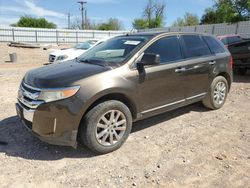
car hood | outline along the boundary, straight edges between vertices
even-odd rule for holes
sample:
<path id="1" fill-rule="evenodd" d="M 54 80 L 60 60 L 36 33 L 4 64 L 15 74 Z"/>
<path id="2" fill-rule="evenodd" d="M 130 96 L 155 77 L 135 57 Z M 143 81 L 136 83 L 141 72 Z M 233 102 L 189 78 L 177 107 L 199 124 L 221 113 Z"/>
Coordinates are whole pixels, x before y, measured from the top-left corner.
<path id="1" fill-rule="evenodd" d="M 54 64 L 35 69 L 28 72 L 26 74 L 24 78 L 24 82 L 29 85 L 33 87 L 40 88 L 54 88 L 72 86 L 73 83 L 87 77 L 110 70 L 112 68 L 108 67 L 103 67 L 98 65 L 82 63 L 78 63 L 77 61 L 69 61 L 69 62 Z"/>

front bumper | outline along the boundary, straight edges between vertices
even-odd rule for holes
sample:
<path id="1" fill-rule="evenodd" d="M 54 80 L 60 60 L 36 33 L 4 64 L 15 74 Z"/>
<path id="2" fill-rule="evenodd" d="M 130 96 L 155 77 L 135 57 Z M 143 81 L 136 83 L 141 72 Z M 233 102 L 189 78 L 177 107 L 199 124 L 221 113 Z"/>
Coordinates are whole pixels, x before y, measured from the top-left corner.
<path id="1" fill-rule="evenodd" d="M 29 129 L 33 134 L 41 140 L 50 144 L 56 145 L 71 146 L 77 148 L 77 136 L 80 117 L 78 109 L 80 109 L 80 105 L 74 104 L 78 101 L 74 99 L 67 99 L 65 100 L 59 101 L 51 103 L 45 103 L 38 106 L 35 110 L 31 109 L 27 109 L 21 102 L 16 103 L 16 108 L 17 114 L 20 118 L 25 127 Z"/>

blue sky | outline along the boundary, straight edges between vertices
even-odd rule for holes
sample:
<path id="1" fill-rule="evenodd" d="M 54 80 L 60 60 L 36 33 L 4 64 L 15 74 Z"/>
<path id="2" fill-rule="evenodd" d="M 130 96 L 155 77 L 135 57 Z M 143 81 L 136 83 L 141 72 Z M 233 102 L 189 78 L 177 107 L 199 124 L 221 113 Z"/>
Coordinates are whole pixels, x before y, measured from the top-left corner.
<path id="1" fill-rule="evenodd" d="M 72 17 L 74 21 L 77 17 L 80 18 L 79 4 L 77 4 L 77 0 L 0 0 L 0 25 L 8 25 L 17 22 L 19 16 L 27 14 L 36 17 L 45 17 L 49 20 L 57 24 L 59 28 L 63 28 L 67 27 L 67 13 L 71 13 Z M 96 23 L 103 22 L 111 17 L 117 18 L 123 22 L 124 29 L 131 29 L 132 27 L 131 23 L 134 18 L 138 18 L 142 16 L 142 12 L 147 0 L 87 0 L 88 4 L 88 17 Z M 177 18 L 183 16 L 187 12 L 195 13 L 200 17 L 205 9 L 213 5 L 213 0 L 158 0 L 166 3 L 167 9 L 166 7 L 165 25 L 168 26 L 172 24 Z"/>

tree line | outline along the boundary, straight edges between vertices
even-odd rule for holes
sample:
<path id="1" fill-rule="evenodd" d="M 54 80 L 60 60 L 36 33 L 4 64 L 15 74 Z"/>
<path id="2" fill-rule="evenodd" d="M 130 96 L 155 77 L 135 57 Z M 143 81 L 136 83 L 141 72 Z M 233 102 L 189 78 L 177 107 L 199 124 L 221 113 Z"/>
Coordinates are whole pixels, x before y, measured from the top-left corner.
<path id="1" fill-rule="evenodd" d="M 188 12 L 182 17 L 177 18 L 173 23 L 172 26 L 189 26 L 203 24 L 229 23 L 234 23 L 236 22 L 250 20 L 250 0 L 214 0 L 214 5 L 206 9 L 200 19 L 196 14 Z M 132 25 L 134 29 L 160 28 L 166 24 L 164 20 L 166 16 L 166 10 L 167 8 L 166 3 L 161 2 L 158 0 L 148 0 L 142 12 L 141 18 L 137 18 L 133 20 Z M 22 27 L 48 28 L 57 28 L 56 24 L 49 22 L 44 18 L 36 18 L 29 16 L 22 16 L 17 23 L 11 25 L 11 26 Z M 105 22 L 100 23 L 96 23 L 87 18 L 86 29 L 107 30 L 119 30 L 123 29 L 123 23 L 118 19 L 114 18 L 110 18 Z M 71 28 L 74 29 L 81 29 L 81 22 L 77 17 L 73 22 Z"/>

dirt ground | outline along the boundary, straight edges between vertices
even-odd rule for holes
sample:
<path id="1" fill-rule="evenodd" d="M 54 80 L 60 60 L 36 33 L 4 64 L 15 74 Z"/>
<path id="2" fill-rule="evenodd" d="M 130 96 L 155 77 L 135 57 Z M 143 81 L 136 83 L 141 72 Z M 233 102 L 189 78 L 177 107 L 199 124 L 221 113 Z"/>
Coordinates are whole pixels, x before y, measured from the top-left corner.
<path id="1" fill-rule="evenodd" d="M 122 148 L 108 155 L 97 156 L 84 149 L 75 149 L 68 147 L 53 146 L 42 142 L 36 138 L 23 127 L 16 115 L 15 108 L 16 97 L 19 84 L 26 71 L 43 65 L 48 60 L 48 52 L 41 49 L 27 49 L 9 48 L 4 44 L 0 44 L 0 82 L 1 86 L 0 93 L 0 141 L 8 142 L 8 145 L 0 145 L 0 187 L 21 187 L 25 188 L 32 187 L 131 187 L 216 187 L 223 188 L 240 187 L 245 188 L 250 187 L 250 73 L 245 76 L 236 76 L 226 104 L 223 108 L 217 111 L 209 111 L 199 103 L 170 112 L 136 123 L 129 138 Z M 18 56 L 18 62 L 14 64 L 5 61 L 9 60 L 8 53 L 16 52 Z"/>

